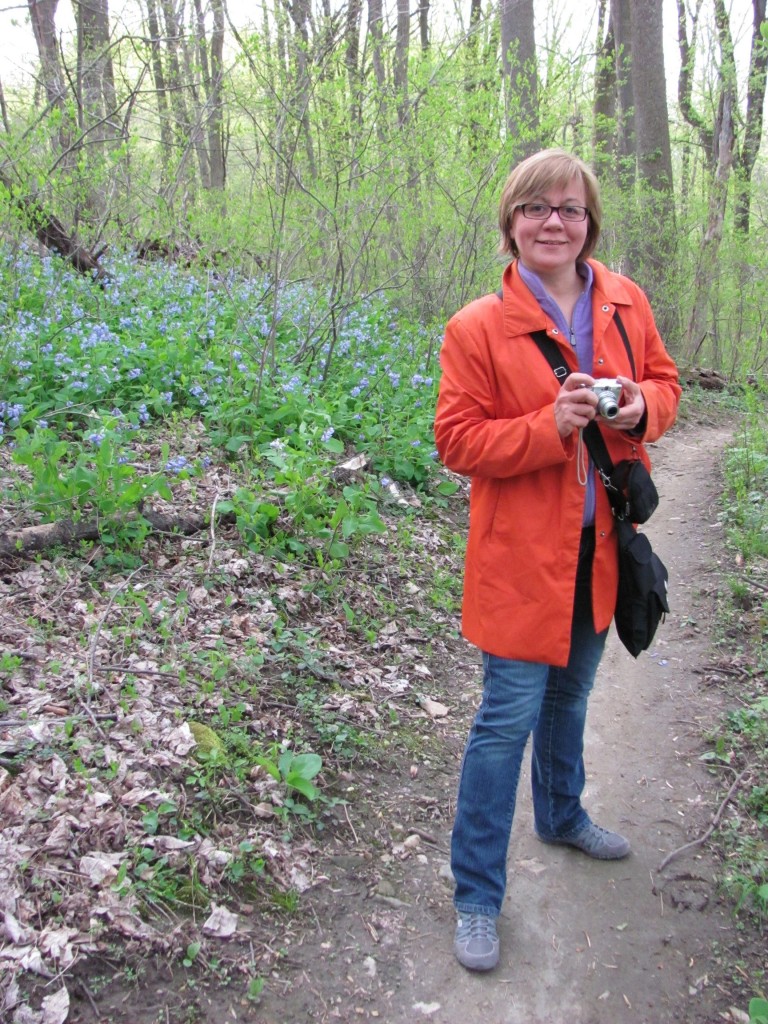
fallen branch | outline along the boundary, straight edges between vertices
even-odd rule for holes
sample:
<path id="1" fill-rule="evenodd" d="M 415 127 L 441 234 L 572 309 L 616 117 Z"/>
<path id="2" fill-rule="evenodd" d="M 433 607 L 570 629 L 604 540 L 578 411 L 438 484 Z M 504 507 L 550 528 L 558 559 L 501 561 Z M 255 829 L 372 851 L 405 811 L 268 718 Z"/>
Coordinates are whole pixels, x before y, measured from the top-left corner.
<path id="1" fill-rule="evenodd" d="M 740 773 L 731 786 L 726 796 L 720 805 L 707 831 L 697 839 L 678 848 L 667 855 L 658 867 L 659 872 L 663 871 L 665 867 L 684 853 L 705 843 L 718 826 L 725 808 L 732 798 L 740 784 L 751 773 L 751 766 Z"/>
<path id="2" fill-rule="evenodd" d="M 53 523 L 36 525 L 16 530 L 11 530 L 0 533 L 0 557 L 40 551 L 56 546 L 71 546 L 83 541 L 99 541 L 103 529 L 111 524 L 106 521 L 93 520 L 87 521 L 76 521 L 65 519 Z M 208 516 L 194 515 L 168 514 L 146 509 L 140 517 L 130 517 L 122 521 L 121 526 L 144 522 L 148 524 L 153 532 L 184 536 L 188 536 L 205 529 Z M 227 514 L 221 521 L 234 521 L 234 517 Z"/>

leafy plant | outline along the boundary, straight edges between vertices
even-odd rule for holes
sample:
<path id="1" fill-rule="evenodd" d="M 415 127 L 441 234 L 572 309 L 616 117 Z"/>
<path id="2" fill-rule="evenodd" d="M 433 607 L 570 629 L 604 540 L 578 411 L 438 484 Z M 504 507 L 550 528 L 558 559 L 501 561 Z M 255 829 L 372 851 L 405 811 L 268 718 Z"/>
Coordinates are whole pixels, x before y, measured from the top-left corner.
<path id="1" fill-rule="evenodd" d="M 277 763 L 267 757 L 258 757 L 257 760 L 276 781 L 282 781 L 289 791 L 293 790 L 299 793 L 307 800 L 316 801 L 320 795 L 320 789 L 311 781 L 319 775 L 322 769 L 322 760 L 320 756 L 314 753 L 297 754 L 290 750 L 285 750 L 280 756 Z"/>

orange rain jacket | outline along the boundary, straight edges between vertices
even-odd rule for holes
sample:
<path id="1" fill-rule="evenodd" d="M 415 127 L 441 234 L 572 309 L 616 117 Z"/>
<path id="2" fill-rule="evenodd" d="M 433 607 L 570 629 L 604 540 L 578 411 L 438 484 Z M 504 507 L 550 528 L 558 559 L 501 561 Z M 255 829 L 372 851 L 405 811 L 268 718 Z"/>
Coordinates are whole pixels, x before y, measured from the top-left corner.
<path id="1" fill-rule="evenodd" d="M 579 368 L 568 340 L 562 338 L 519 275 L 515 261 L 504 270 L 502 302 L 495 293 L 471 302 L 449 320 L 441 352 L 442 373 L 435 422 L 435 437 L 440 458 L 449 469 L 471 478 L 469 538 L 466 555 L 462 623 L 463 635 L 482 650 L 502 657 L 562 666 L 568 662 L 573 601 L 585 492 L 577 477 L 578 432 L 563 440 L 555 424 L 554 404 L 560 385 L 529 332 L 544 329 L 558 342 L 572 371 Z M 650 465 L 643 441 L 655 442 L 674 422 L 681 392 L 676 368 L 658 333 L 647 298 L 636 284 L 590 259 L 594 275 L 592 298 L 594 342 L 593 377 L 632 376 L 630 364 L 612 314 L 617 307 L 628 335 L 646 405 L 646 416 L 642 438 L 609 428 L 602 431 L 612 460 L 639 459 Z M 596 481 L 596 548 L 593 567 L 593 610 L 596 630 L 607 629 L 614 613 L 617 589 L 617 551 L 612 516 L 604 486 Z"/>

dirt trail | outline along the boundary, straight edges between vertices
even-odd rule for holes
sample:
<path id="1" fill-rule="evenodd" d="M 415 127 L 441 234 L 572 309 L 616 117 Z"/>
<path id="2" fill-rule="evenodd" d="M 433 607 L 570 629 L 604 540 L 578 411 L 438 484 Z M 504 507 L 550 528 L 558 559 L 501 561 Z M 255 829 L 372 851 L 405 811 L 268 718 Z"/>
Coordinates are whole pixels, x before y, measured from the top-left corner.
<path id="1" fill-rule="evenodd" d="M 317 926 L 290 946 L 282 975 L 269 980 L 260 1009 L 238 1007 L 238 1019 L 268 1024 L 302 1024 L 306 1021 L 358 1021 L 508 1024 L 659 1024 L 676 1021 L 710 1024 L 723 1006 L 723 994 L 709 982 L 713 942 L 733 942 L 734 926 L 728 909 L 719 903 L 713 883 L 716 868 L 705 846 L 674 860 L 662 874 L 658 869 L 664 856 L 704 832 L 722 796 L 699 761 L 702 729 L 717 719 L 718 696 L 704 687 L 700 670 L 707 656 L 708 628 L 722 536 L 717 517 L 718 462 L 729 435 L 723 427 L 681 427 L 653 448 L 654 474 L 663 501 L 647 530 L 669 568 L 672 611 L 652 650 L 633 662 L 612 634 L 593 695 L 587 737 L 587 807 L 598 822 L 621 829 L 632 841 L 633 855 L 619 863 L 596 863 L 573 851 L 543 846 L 534 838 L 527 776 L 522 779 L 510 851 L 510 884 L 500 923 L 501 963 L 491 975 L 472 975 L 459 967 L 452 956 L 453 915 L 447 860 L 453 798 L 462 746 L 478 693 L 475 652 L 466 648 L 463 679 L 452 678 L 453 712 L 438 728 L 444 738 L 444 763 L 419 765 L 414 779 L 404 763 L 402 777 L 387 780 L 389 791 L 365 818 L 357 805 L 350 806 L 354 838 L 327 863 L 327 882 L 310 898 Z"/>

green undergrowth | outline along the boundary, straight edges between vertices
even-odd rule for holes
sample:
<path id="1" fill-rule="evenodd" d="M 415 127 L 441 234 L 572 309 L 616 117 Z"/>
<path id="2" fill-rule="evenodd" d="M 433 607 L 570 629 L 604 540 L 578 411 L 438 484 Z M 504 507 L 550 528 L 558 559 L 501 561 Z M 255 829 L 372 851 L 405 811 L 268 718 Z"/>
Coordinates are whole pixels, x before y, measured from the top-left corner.
<path id="1" fill-rule="evenodd" d="M 196 481 L 213 461 L 224 460 L 243 468 L 236 488 L 222 498 L 217 512 L 232 517 L 249 548 L 303 554 L 310 549 L 319 563 L 347 557 L 355 540 L 384 529 L 377 506 L 391 481 L 421 489 L 435 487 L 447 494 L 455 485 L 439 476 L 431 432 L 441 327 L 415 322 L 378 294 L 328 318 L 328 296 L 309 285 L 207 273 L 115 256 L 103 287 L 57 260 L 3 248 L 0 252 L 0 317 L 2 321 L 0 437 L 16 470 L 5 483 L 3 499 L 24 511 L 30 522 L 98 521 L 103 541 L 121 549 L 140 546 L 151 526 L 145 513 L 153 504 L 174 503 L 178 480 Z M 349 455 L 361 460 L 346 482 L 337 488 L 330 472 Z"/>
<path id="2" fill-rule="evenodd" d="M 711 737 L 711 750 L 704 756 L 721 779 L 723 790 L 733 792 L 718 832 L 723 858 L 722 884 L 740 917 L 749 917 L 762 933 L 768 920 L 768 434 L 765 395 L 750 390 L 741 396 L 738 423 L 724 457 L 723 521 L 726 525 L 727 596 L 721 604 L 721 632 L 716 645 L 720 665 L 730 670 L 727 689 L 728 709 Z M 750 1020 L 758 1021 L 768 1008 L 764 998 L 755 998 L 750 1005 Z M 752 979 L 761 997 L 765 997 L 765 975 Z"/>

